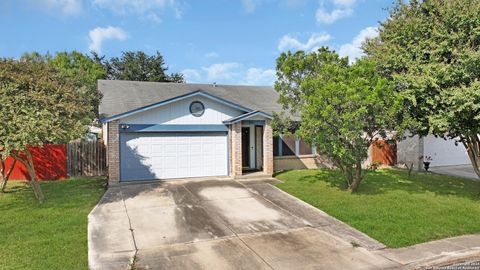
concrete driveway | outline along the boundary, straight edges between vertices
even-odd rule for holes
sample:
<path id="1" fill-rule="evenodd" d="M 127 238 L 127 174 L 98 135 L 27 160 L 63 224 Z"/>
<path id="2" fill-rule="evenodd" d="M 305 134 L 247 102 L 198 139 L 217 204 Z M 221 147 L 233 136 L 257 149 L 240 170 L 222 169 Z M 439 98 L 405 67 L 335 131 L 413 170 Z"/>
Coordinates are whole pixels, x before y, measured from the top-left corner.
<path id="1" fill-rule="evenodd" d="M 94 210 L 89 215 L 88 235 L 89 245 L 89 268 L 94 269 L 129 269 L 133 262 L 138 269 L 377 269 L 396 268 L 397 264 L 371 251 L 385 246 L 337 220 L 264 182 L 240 182 L 228 180 L 211 180 L 209 181 L 181 181 L 160 183 L 123 185 L 110 188 Z"/>
<path id="2" fill-rule="evenodd" d="M 431 167 L 431 171 L 435 173 L 443 174 L 447 175 L 460 177 L 473 179 L 476 180 L 480 180 L 474 170 L 471 164 L 467 164 L 465 165 L 443 166 L 441 166 Z"/>

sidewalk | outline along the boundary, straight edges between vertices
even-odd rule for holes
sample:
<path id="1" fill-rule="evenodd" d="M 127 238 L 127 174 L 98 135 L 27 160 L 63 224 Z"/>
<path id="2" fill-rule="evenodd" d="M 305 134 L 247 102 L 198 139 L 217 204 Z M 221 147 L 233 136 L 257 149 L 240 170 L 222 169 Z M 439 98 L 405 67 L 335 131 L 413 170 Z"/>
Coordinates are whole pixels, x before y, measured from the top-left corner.
<path id="1" fill-rule="evenodd" d="M 374 251 L 376 253 L 394 262 L 404 265 L 403 269 L 422 269 L 441 266 L 465 261 L 480 260 L 480 234 L 475 234 L 471 235 L 467 235 L 438 240 L 398 249 L 385 249 Z"/>

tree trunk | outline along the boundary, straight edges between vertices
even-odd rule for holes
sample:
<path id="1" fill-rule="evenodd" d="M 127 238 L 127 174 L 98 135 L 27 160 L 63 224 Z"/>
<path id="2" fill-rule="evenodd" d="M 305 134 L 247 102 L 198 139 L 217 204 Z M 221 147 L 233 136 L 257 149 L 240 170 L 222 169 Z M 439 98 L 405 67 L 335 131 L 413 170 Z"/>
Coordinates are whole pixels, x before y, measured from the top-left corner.
<path id="1" fill-rule="evenodd" d="M 480 141 L 478 135 L 474 135 L 469 137 L 469 142 L 465 143 L 464 143 L 473 168 L 478 177 L 480 178 Z"/>
<path id="2" fill-rule="evenodd" d="M 7 183 L 12 172 L 16 163 L 17 159 L 14 159 L 13 163 L 12 164 L 8 170 L 6 174 L 5 173 L 5 164 L 3 160 L 2 159 L 1 164 L 0 185 L 0 192 L 4 193 Z"/>
<path id="3" fill-rule="evenodd" d="M 5 187 L 6 187 L 5 172 L 5 165 L 4 160 L 0 158 L 0 191 L 3 192 Z"/>
<path id="4" fill-rule="evenodd" d="M 41 204 L 44 200 L 44 196 L 40 186 L 37 180 L 36 181 L 36 176 L 34 168 L 33 161 L 30 151 L 27 148 L 25 151 L 26 156 L 26 160 L 21 158 L 20 156 L 16 154 L 12 154 L 15 158 L 19 160 L 26 168 L 29 174 L 30 178 L 30 184 L 34 192 L 35 196 Z"/>
<path id="5" fill-rule="evenodd" d="M 351 187 L 350 187 L 352 192 L 356 192 L 358 189 L 362 180 L 362 164 L 361 160 L 357 160 L 355 168 L 355 174 L 353 175 L 353 179 Z"/>
<path id="6" fill-rule="evenodd" d="M 353 168 L 349 165 L 344 167 L 344 173 L 347 183 L 347 188 L 350 188 L 352 184 L 353 180 Z"/>

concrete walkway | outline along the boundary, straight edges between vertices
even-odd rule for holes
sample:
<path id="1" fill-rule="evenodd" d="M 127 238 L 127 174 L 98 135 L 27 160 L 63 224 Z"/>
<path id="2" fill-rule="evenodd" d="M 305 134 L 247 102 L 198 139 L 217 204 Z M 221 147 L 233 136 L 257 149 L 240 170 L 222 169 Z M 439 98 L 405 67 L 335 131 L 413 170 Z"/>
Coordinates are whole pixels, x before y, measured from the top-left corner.
<path id="1" fill-rule="evenodd" d="M 445 166 L 431 167 L 430 170 L 435 173 L 466 178 L 477 180 L 480 180 L 474 170 L 471 164 L 470 164 L 465 165 Z"/>
<path id="2" fill-rule="evenodd" d="M 403 269 L 422 269 L 442 266 L 452 264 L 456 262 L 467 261 L 474 259 L 480 259 L 480 234 L 468 235 L 443 239 L 420 244 L 409 247 L 394 249 L 385 249 L 374 252 L 404 266 Z M 478 265 L 478 269 L 480 269 L 480 265 Z"/>
<path id="3" fill-rule="evenodd" d="M 208 181 L 180 181 L 164 183 L 138 184 L 123 185 L 110 188 L 89 216 L 88 235 L 90 269 L 129 269 L 133 262 L 138 269 L 399 269 L 414 269 L 432 265 L 439 265 L 480 257 L 480 235 L 457 237 L 400 249 L 386 249 L 384 245 L 315 208 L 274 187 L 266 181 L 248 181 L 212 180 Z"/>

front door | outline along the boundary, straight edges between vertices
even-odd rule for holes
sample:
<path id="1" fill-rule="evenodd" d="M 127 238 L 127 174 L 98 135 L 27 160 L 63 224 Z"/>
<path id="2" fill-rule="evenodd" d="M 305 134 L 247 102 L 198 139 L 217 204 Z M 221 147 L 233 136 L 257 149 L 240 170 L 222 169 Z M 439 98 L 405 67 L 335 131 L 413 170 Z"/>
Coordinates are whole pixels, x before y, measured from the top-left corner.
<path id="1" fill-rule="evenodd" d="M 249 167 L 249 156 L 250 156 L 249 152 L 250 138 L 250 128 L 248 127 L 243 127 L 242 130 L 242 167 Z"/>

